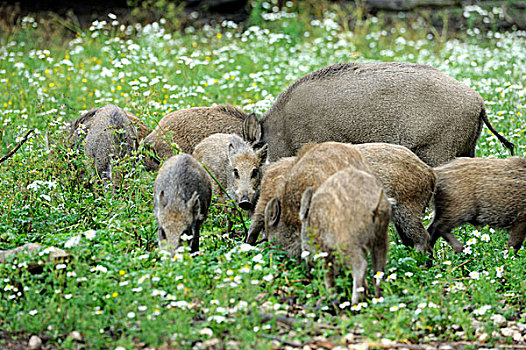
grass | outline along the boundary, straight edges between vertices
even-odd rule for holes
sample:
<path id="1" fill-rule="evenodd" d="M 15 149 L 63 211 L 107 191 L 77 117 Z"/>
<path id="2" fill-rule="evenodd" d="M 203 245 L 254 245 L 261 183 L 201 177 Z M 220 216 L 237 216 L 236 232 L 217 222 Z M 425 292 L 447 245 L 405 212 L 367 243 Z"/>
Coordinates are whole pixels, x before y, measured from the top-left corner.
<path id="1" fill-rule="evenodd" d="M 525 248 L 515 255 L 506 252 L 507 232 L 465 225 L 455 232 L 470 248 L 465 254 L 456 254 L 441 240 L 434 249 L 438 262 L 426 270 L 424 257 L 403 247 L 392 230 L 387 273 L 383 282 L 384 297 L 353 306 L 344 301 L 350 287 L 350 272 L 343 272 L 337 281 L 339 295 L 335 298 L 324 289 L 322 263 L 308 275 L 305 266 L 264 245 L 252 248 L 223 233 L 221 211 L 214 207 L 203 228 L 200 253 L 193 256 L 183 249 L 171 260 L 156 249 L 156 228 L 152 200 L 154 174 L 145 172 L 141 166 L 130 170 L 123 189 L 115 193 L 90 182 L 91 172 L 86 157 L 65 147 L 66 124 L 91 107 L 113 103 L 140 116 L 151 128 L 168 112 L 188 107 L 230 103 L 261 115 L 292 81 L 318 68 L 342 61 L 403 61 L 430 64 L 477 90 L 485 99 L 490 120 L 497 129 L 517 145 L 517 154 L 526 155 L 525 118 L 526 45 L 524 32 L 482 33 L 472 28 L 454 38 L 433 35 L 425 24 L 399 22 L 385 28 L 376 17 L 369 17 L 353 27 L 342 23 L 343 13 L 329 12 L 314 22 L 289 10 L 271 13 L 257 16 L 257 26 L 241 28 L 227 21 L 220 26 L 172 32 L 164 21 L 148 25 L 122 26 L 117 18 L 103 18 L 74 38 L 46 36 L 46 30 L 28 18 L 0 36 L 0 119 L 1 153 L 5 155 L 30 128 L 37 131 L 15 155 L 0 166 L 0 249 L 9 249 L 30 242 L 67 249 L 74 257 L 65 264 L 43 264 L 42 272 L 32 273 L 26 266 L 42 260 L 46 253 L 18 257 L 0 266 L 0 330 L 25 341 L 36 333 L 58 348 L 79 347 L 69 335 L 72 331 L 80 332 L 84 348 L 142 347 L 203 348 L 217 340 L 227 348 L 269 349 L 272 345 L 271 335 L 304 342 L 319 334 L 339 344 L 348 332 L 367 340 L 389 339 L 402 342 L 481 341 L 492 343 L 517 343 L 499 329 L 526 322 L 524 272 L 526 268 Z M 477 157 L 508 157 L 508 152 L 485 127 L 477 146 Z M 285 331 L 276 321 L 261 323 L 261 312 L 289 315 L 308 322 Z M 494 315 L 502 315 L 509 323 L 497 324 Z M 320 330 L 315 324 L 331 325 Z"/>

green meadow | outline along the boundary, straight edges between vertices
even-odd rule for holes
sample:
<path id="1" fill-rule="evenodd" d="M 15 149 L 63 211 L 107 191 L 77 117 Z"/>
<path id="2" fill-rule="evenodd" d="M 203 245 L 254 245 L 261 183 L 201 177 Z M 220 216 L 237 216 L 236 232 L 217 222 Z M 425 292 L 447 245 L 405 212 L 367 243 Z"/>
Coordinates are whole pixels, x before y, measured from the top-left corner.
<path id="1" fill-rule="evenodd" d="M 441 239 L 434 248 L 436 262 L 426 269 L 427 257 L 404 247 L 392 227 L 387 269 L 382 282 L 383 298 L 370 298 L 355 306 L 347 302 L 352 286 L 350 270 L 338 275 L 336 291 L 325 290 L 321 255 L 315 268 L 308 272 L 304 262 L 287 259 L 283 253 L 266 243 L 254 247 L 243 244 L 241 236 L 225 233 L 225 215 L 218 204 L 213 205 L 201 233 L 200 252 L 194 256 L 183 248 L 172 259 L 157 249 L 157 227 L 153 211 L 153 185 L 156 175 L 130 159 L 124 184 L 116 190 L 92 181 L 91 163 L 82 153 L 67 146 L 68 124 L 89 109 L 111 103 L 137 115 L 153 129 L 165 114 L 179 109 L 228 103 L 260 116 L 290 83 L 320 67 L 339 62 L 401 61 L 432 65 L 478 91 L 485 100 L 489 118 L 497 130 L 516 145 L 516 154 L 526 156 L 526 32 L 492 32 L 473 27 L 454 34 L 440 31 L 424 21 L 386 23 L 382 17 L 367 16 L 349 24 L 345 13 L 329 7 L 323 16 L 313 17 L 299 13 L 289 1 L 283 8 L 259 7 L 244 25 L 227 21 L 211 26 L 175 28 L 167 18 L 150 24 L 125 24 L 112 13 L 82 30 L 70 24 L 54 31 L 30 16 L 0 34 L 0 154 L 5 155 L 19 143 L 28 130 L 35 130 L 26 143 L 10 158 L 0 164 L 0 251 L 32 242 L 67 250 L 73 256 L 65 262 L 45 263 L 49 248 L 33 255 L 20 255 L 0 265 L 0 349 L 11 341 L 27 342 L 31 335 L 38 335 L 52 348 L 78 349 L 123 348 L 200 349 L 266 349 L 310 343 L 313 350 L 323 338 L 346 350 L 348 343 L 380 342 L 417 343 L 457 342 L 466 345 L 526 344 L 526 247 L 515 254 L 507 250 L 508 232 L 465 225 L 454 231 L 467 246 L 463 254 L 457 254 Z M 510 154 L 485 126 L 477 146 L 477 157 L 507 158 Z M 474 10 L 467 15 L 495 19 L 499 11 L 483 14 Z M 275 318 L 284 316 L 298 320 L 287 325 Z M 430 224 L 431 211 L 423 219 Z M 81 340 L 70 336 L 79 331 Z M 28 268 L 40 263 L 38 271 Z M 374 284 L 371 270 L 367 279 Z"/>

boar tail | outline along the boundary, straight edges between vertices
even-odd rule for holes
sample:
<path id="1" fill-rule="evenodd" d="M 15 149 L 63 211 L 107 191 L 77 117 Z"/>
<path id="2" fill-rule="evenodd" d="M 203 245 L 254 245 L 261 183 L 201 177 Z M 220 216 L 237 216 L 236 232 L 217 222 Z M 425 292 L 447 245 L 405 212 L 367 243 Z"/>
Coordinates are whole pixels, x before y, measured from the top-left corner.
<path id="1" fill-rule="evenodd" d="M 376 217 L 378 216 L 379 212 L 379 208 L 381 204 L 382 200 L 384 196 L 384 192 L 383 188 L 381 188 L 377 204 L 376 205 L 374 210 L 373 211 L 373 221 L 376 221 Z"/>
<path id="2" fill-rule="evenodd" d="M 514 151 L 515 145 L 497 132 L 492 125 L 489 120 L 486 113 L 485 109 L 482 109 L 481 114 L 480 112 L 480 117 L 484 123 L 485 123 L 488 128 L 499 140 L 505 147 L 509 149 L 512 156 L 514 155 Z"/>

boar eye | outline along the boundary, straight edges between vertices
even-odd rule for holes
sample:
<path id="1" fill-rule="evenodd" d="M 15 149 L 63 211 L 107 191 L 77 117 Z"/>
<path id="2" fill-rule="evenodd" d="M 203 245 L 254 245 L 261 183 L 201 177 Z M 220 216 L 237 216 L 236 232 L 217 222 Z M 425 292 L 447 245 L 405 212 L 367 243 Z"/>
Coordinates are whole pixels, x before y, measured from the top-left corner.
<path id="1" fill-rule="evenodd" d="M 234 169 L 233 171 L 234 177 L 235 179 L 239 179 L 239 174 L 237 169 Z"/>
<path id="2" fill-rule="evenodd" d="M 254 168 L 252 172 L 251 177 L 252 179 L 256 179 L 258 176 L 259 172 L 257 168 Z"/>

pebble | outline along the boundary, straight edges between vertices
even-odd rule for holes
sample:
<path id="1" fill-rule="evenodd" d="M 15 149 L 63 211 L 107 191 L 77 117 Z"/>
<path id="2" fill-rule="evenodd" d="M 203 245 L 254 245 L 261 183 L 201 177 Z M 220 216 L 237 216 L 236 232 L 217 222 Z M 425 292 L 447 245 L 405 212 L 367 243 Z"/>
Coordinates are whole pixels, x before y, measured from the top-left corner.
<path id="1" fill-rule="evenodd" d="M 32 335 L 29 340 L 28 345 L 28 349 L 33 350 L 37 350 L 41 348 L 42 344 L 42 339 L 35 335 Z"/>
<path id="2" fill-rule="evenodd" d="M 481 333 L 478 337 L 478 340 L 481 342 L 485 342 L 489 337 L 489 335 L 488 334 L 484 332 L 485 333 Z"/>
<path id="3" fill-rule="evenodd" d="M 80 333 L 77 331 L 72 331 L 68 336 L 68 338 L 74 341 L 78 341 L 78 342 L 82 341 L 82 337 Z"/>
<path id="4" fill-rule="evenodd" d="M 496 324 L 502 324 L 506 322 L 506 320 L 502 315 L 498 314 L 495 314 L 490 317 L 490 319 Z"/>
<path id="5" fill-rule="evenodd" d="M 347 345 L 355 342 L 355 337 L 353 333 L 347 333 L 343 338 L 343 343 Z"/>

